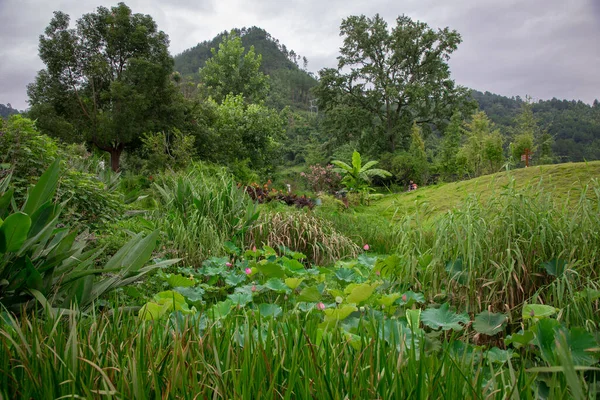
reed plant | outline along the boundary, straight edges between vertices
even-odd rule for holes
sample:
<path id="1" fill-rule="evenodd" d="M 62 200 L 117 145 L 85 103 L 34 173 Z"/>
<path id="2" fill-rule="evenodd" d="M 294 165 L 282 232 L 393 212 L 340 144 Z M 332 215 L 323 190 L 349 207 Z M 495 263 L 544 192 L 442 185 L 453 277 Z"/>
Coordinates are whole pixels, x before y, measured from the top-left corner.
<path id="1" fill-rule="evenodd" d="M 19 319 L 4 313 L 0 325 L 0 399 L 26 398 L 45 399 L 70 398 L 125 398 L 240 399 L 273 398 L 280 399 L 313 398 L 333 399 L 354 398 L 388 399 L 395 398 L 428 399 L 432 398 L 499 399 L 510 398 L 531 399 L 540 397 L 563 398 L 583 394 L 581 398 L 595 398 L 597 388 L 583 379 L 583 373 L 566 360 L 562 368 L 569 371 L 568 375 L 541 368 L 537 371 L 514 359 L 500 363 L 473 347 L 466 347 L 455 334 L 437 348 L 415 347 L 405 337 L 394 335 L 392 327 L 381 322 L 361 325 L 361 342 L 352 342 L 339 330 L 322 333 L 319 313 L 298 314 L 288 311 L 278 318 L 265 318 L 254 312 L 237 312 L 217 322 L 209 322 L 203 317 L 195 319 L 175 317 L 163 322 L 143 322 L 131 314 L 123 312 L 82 315 L 71 309 L 53 318 L 22 315 Z M 548 386 L 539 385 L 538 377 L 543 377 Z"/>
<path id="2" fill-rule="evenodd" d="M 167 172 L 155 178 L 155 196 L 159 202 L 151 217 L 155 224 L 165 235 L 169 247 L 190 265 L 200 266 L 201 262 L 209 257 L 224 254 L 223 244 L 230 240 L 242 242 L 243 236 L 258 216 L 257 208 L 229 174 L 223 169 L 198 163 L 191 166 L 186 172 L 177 174 Z"/>

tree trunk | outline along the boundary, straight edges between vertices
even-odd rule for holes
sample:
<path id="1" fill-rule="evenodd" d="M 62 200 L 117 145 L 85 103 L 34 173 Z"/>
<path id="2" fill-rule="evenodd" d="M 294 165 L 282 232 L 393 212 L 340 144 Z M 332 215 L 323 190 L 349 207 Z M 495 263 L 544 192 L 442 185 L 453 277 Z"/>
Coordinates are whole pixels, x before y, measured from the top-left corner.
<path id="1" fill-rule="evenodd" d="M 112 148 L 108 151 L 110 153 L 111 157 L 111 167 L 114 172 L 118 172 L 120 168 L 120 157 L 124 147 L 121 143 L 117 146 Z"/>

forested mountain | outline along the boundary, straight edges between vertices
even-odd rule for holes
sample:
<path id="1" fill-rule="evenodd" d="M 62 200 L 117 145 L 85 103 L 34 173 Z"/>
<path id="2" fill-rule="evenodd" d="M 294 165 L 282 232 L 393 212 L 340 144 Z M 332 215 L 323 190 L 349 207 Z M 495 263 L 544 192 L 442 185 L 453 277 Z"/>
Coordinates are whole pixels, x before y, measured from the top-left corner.
<path id="1" fill-rule="evenodd" d="M 242 44 L 247 52 L 254 45 L 255 53 L 262 55 L 262 60 L 260 70 L 270 76 L 270 83 L 271 89 L 266 103 L 272 107 L 281 108 L 288 106 L 301 109 L 308 109 L 310 104 L 310 89 L 316 85 L 316 79 L 306 71 L 308 60 L 285 46 L 263 29 L 255 27 L 232 30 L 242 38 Z M 225 31 L 208 41 L 204 41 L 174 57 L 175 61 L 175 69 L 188 81 L 195 82 L 199 81 L 198 70 L 204 66 L 206 61 L 212 57 L 211 48 L 217 49 L 223 38 L 229 32 Z"/>
<path id="2" fill-rule="evenodd" d="M 15 109 L 13 109 L 10 103 L 5 104 L 7 105 L 1 104 L 0 105 L 0 117 L 6 118 L 9 116 L 13 114 L 19 114 L 20 112 L 19 110 Z"/>
<path id="3" fill-rule="evenodd" d="M 554 143 L 552 147 L 554 153 L 558 158 L 558 162 L 574 162 L 588 160 L 600 160 L 600 103 L 596 100 L 592 106 L 580 101 L 559 100 L 555 98 L 551 100 L 542 100 L 532 103 L 532 109 L 540 127 L 552 136 Z M 514 126 L 516 117 L 519 113 L 525 100 L 519 97 L 510 98 L 487 92 L 483 93 L 473 89 L 472 96 L 479 104 L 480 109 L 486 112 L 490 119 L 499 126 L 504 134 L 509 134 Z"/>

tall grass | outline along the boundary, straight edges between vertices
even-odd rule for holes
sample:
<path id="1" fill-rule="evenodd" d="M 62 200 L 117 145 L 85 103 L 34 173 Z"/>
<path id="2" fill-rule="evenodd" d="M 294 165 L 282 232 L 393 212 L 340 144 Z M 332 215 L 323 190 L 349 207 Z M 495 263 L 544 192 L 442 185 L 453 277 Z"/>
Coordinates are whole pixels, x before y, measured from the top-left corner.
<path id="1" fill-rule="evenodd" d="M 360 326 L 361 343 L 352 343 L 337 329 L 321 333 L 318 313 L 302 314 L 286 313 L 279 319 L 265 319 L 256 314 L 239 312 L 217 323 L 206 323 L 205 319 L 175 319 L 162 323 L 142 323 L 134 316 L 122 313 L 104 314 L 82 317 L 73 311 L 55 319 L 23 316 L 18 320 L 4 314 L 5 323 L 0 324 L 0 399 L 23 398 L 47 399 L 68 398 L 178 398 L 247 399 L 266 398 L 285 399 L 308 398 L 330 399 L 455 398 L 477 399 L 486 398 L 538 398 L 540 388 L 533 381 L 539 374 L 511 361 L 503 365 L 494 364 L 476 350 L 466 351 L 454 337 L 437 349 L 416 348 L 383 323 L 370 323 Z M 562 374 L 551 374 L 546 378 L 552 398 L 566 398 L 571 394 Z M 575 371 L 569 382 L 573 387 L 587 389 L 589 398 L 594 398 L 595 393 Z"/>
<path id="2" fill-rule="evenodd" d="M 330 265 L 343 258 L 355 258 L 359 252 L 359 248 L 351 239 L 340 233 L 334 228 L 333 223 L 301 210 L 280 212 L 267 211 L 262 214 L 257 224 L 250 230 L 246 240 L 249 244 L 259 246 L 268 245 L 272 247 L 285 246 L 295 251 L 301 252 L 308 256 L 311 261 L 318 265 Z"/>
<path id="3" fill-rule="evenodd" d="M 392 272 L 415 289 L 446 298 L 457 305 L 465 305 L 472 314 L 487 309 L 505 312 L 518 311 L 524 302 L 552 303 L 556 307 L 563 308 L 564 316 L 575 324 L 596 326 L 600 321 L 598 300 L 586 301 L 585 289 L 596 290 L 600 285 L 600 186 L 595 180 L 581 190 L 577 201 L 568 199 L 557 203 L 542 187 L 517 189 L 513 180 L 486 202 L 480 201 L 477 196 L 472 196 L 457 209 L 441 215 L 433 222 L 429 220 L 427 206 L 422 206 L 417 212 L 385 225 L 378 231 L 367 215 L 331 217 L 335 228 L 344 234 L 357 230 L 363 233 L 362 240 L 369 243 L 385 243 L 389 253 L 397 254 L 401 262 Z M 553 260 L 566 267 L 555 276 L 549 274 L 543 264 Z M 368 225 L 355 228 L 359 224 Z"/>
<path id="4" fill-rule="evenodd" d="M 197 266 L 208 257 L 222 254 L 224 241 L 239 239 L 242 242 L 242 236 L 257 216 L 256 207 L 242 189 L 238 188 L 232 176 L 218 168 L 195 164 L 185 173 L 176 175 L 167 173 L 156 178 L 155 190 L 159 205 L 153 212 L 152 218 L 158 229 L 165 233 L 168 243 L 178 255 L 191 265 Z"/>

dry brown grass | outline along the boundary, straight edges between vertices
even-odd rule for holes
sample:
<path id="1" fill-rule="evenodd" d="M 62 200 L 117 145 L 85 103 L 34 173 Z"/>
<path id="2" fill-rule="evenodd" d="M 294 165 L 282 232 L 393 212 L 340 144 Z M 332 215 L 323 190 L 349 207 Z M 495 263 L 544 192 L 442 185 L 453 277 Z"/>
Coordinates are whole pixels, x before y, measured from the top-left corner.
<path id="1" fill-rule="evenodd" d="M 314 263 L 318 265 L 329 265 L 342 258 L 353 258 L 358 256 L 360 249 L 351 239 L 343 235 L 334 229 L 332 223 L 307 212 L 299 211 L 291 212 L 270 212 L 262 214 L 258 223 L 249 233 L 246 238 L 248 243 L 258 246 L 267 245 L 272 247 L 285 246 L 295 251 L 303 253 Z"/>

